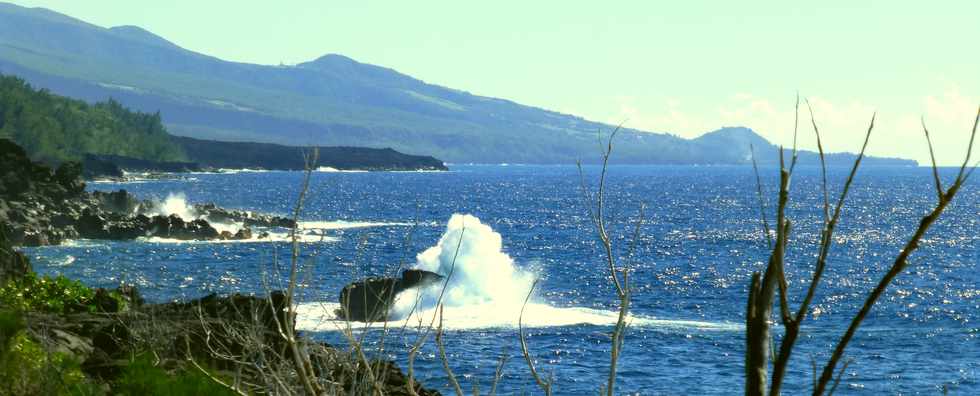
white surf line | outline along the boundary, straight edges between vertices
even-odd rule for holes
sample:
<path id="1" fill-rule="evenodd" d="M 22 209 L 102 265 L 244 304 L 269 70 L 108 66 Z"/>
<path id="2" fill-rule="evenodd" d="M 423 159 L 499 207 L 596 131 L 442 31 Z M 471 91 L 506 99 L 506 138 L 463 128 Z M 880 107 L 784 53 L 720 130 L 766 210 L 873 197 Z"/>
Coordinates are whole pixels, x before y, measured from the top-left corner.
<path id="1" fill-rule="evenodd" d="M 522 324 L 529 328 L 540 328 L 563 327 L 582 325 L 605 326 L 614 326 L 618 318 L 618 312 L 579 307 L 560 308 L 540 303 L 532 303 L 527 306 Z M 444 329 L 452 330 L 517 329 L 519 312 L 501 311 L 492 306 L 478 305 L 479 306 L 445 307 Z M 297 326 L 300 330 L 317 332 L 334 331 L 341 331 L 347 328 L 348 321 L 337 317 L 335 313 L 341 304 L 334 302 L 313 302 L 300 304 L 297 308 Z M 744 330 L 744 326 L 736 323 L 689 320 L 665 319 L 631 315 L 628 319 L 630 327 L 638 328 L 731 332 Z M 426 327 L 436 313 L 433 308 L 405 318 L 387 322 L 387 328 L 417 328 L 420 322 Z M 349 322 L 352 328 L 380 329 L 386 326 L 384 322 L 367 323 L 357 322 Z"/>

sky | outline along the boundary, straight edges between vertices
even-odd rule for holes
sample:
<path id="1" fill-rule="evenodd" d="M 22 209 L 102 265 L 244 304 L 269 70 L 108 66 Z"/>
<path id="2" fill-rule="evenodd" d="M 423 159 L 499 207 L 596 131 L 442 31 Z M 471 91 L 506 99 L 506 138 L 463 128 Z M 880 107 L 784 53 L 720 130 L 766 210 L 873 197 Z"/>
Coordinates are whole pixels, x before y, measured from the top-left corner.
<path id="1" fill-rule="evenodd" d="M 576 1 L 332 1 L 318 0 L 266 1 L 185 0 L 153 1 L 113 0 L 25 0 L 12 3 L 47 8 L 102 26 L 138 25 L 185 48 L 229 60 L 272 65 L 301 63 L 331 52 L 391 68 L 427 82 L 643 130 L 669 133 L 690 138 L 724 126 L 748 126 L 777 144 L 791 144 L 796 94 L 809 101 L 828 151 L 858 151 L 873 112 L 878 113 L 869 153 L 929 161 L 920 120 L 928 124 L 941 164 L 952 165 L 961 162 L 980 99 L 980 1 L 833 1 L 813 2 L 755 1 L 745 5 L 734 2 Z M 805 102 L 801 111 L 800 145 L 804 148 L 816 148 Z"/>

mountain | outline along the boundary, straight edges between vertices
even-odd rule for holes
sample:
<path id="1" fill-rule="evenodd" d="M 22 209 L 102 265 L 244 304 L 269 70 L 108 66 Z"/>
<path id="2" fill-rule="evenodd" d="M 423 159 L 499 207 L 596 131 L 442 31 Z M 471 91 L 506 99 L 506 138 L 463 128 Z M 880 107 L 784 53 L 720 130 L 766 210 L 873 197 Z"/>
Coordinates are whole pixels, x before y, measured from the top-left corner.
<path id="1" fill-rule="evenodd" d="M 146 112 L 160 111 L 169 133 L 198 138 L 305 145 L 360 146 L 396 149 L 405 153 L 430 155 L 452 162 L 568 163 L 598 158 L 597 130 L 608 132 L 614 127 L 569 115 L 431 84 L 387 68 L 361 63 L 340 55 L 331 55 L 293 66 L 269 66 L 232 62 L 189 51 L 140 28 L 130 26 L 105 29 L 49 10 L 0 4 L 0 72 L 22 76 L 31 83 L 71 97 L 94 101 L 111 97 L 128 106 Z M 614 160 L 624 163 L 744 163 L 748 152 L 746 144 L 725 145 L 729 142 L 757 141 L 762 146 L 764 140 L 743 129 L 724 129 L 691 141 L 667 134 L 624 129 L 618 139 Z M 775 154 L 759 147 L 761 162 L 775 162 Z M 869 164 L 911 164 L 905 161 L 869 160 Z"/>
<path id="2" fill-rule="evenodd" d="M 34 160 L 58 164 L 67 161 L 83 161 L 86 176 L 122 176 L 122 171 L 155 172 L 180 172 L 222 168 L 255 168 L 275 170 L 304 170 L 306 165 L 303 154 L 306 148 L 263 143 L 212 141 L 169 135 L 162 124 L 160 114 L 132 112 L 113 99 L 93 104 L 35 89 L 19 78 L 0 74 L 0 138 L 18 145 Z M 446 170 L 444 164 L 436 158 L 403 154 L 391 149 L 352 147 L 319 147 L 318 161 L 310 166 L 350 170 Z"/>

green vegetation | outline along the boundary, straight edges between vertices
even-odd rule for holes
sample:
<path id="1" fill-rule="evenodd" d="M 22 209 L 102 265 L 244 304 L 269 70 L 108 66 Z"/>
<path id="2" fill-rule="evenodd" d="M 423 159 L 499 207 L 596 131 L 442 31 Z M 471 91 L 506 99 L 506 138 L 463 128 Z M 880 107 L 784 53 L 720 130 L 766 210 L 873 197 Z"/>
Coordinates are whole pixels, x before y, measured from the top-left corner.
<path id="1" fill-rule="evenodd" d="M 110 393 L 82 371 L 80 362 L 71 354 L 49 350 L 29 335 L 22 315 L 12 311 L 0 310 L 0 388 L 0 394 L 21 395 L 100 395 L 107 394 L 153 396 L 160 395 L 210 395 L 214 396 L 235 395 L 232 391 L 213 380 L 199 370 L 189 367 L 166 370 L 155 363 L 148 353 L 138 355 L 123 366 L 119 377 L 112 383 Z"/>
<path id="2" fill-rule="evenodd" d="M 14 395 L 94 395 L 102 392 L 81 370 L 79 362 L 70 355 L 64 353 L 47 351 L 43 346 L 29 336 L 25 328 L 23 319 L 19 314 L 8 311 L 0 311 L 0 340 L 2 348 L 0 352 L 0 393 Z"/>
<path id="3" fill-rule="evenodd" d="M 179 395 L 208 395 L 212 396 L 235 395 L 231 390 L 217 383 L 200 371 L 186 370 L 181 369 L 174 373 L 169 372 L 158 366 L 153 364 L 153 359 L 148 355 L 144 354 L 136 357 L 123 371 L 113 388 L 114 393 L 124 395 L 160 396 Z"/>
<path id="4" fill-rule="evenodd" d="M 112 99 L 92 105 L 85 102 L 52 94 L 46 90 L 36 90 L 20 78 L 0 75 L 0 138 L 9 138 L 23 147 L 34 160 L 58 163 L 70 160 L 79 161 L 86 154 L 110 154 L 156 161 L 177 161 L 185 159 L 181 149 L 173 143 L 162 124 L 159 113 L 152 114 L 130 111 Z"/>
<path id="5" fill-rule="evenodd" d="M 68 313 L 97 311 L 97 293 L 79 282 L 60 276 L 52 278 L 29 273 L 23 278 L 9 281 L 0 291 L 0 394 L 23 395 L 101 395 L 112 389 L 108 394 L 152 396 L 160 395 L 206 394 L 216 396 L 235 394 L 197 368 L 186 365 L 170 365 L 169 369 L 164 368 L 147 353 L 137 355 L 124 364 L 118 377 L 110 384 L 102 385 L 84 372 L 78 356 L 48 347 L 33 338 L 26 322 L 28 317 L 42 313 L 59 315 Z M 115 291 L 108 295 L 122 306 L 125 300 Z"/>
<path id="6" fill-rule="evenodd" d="M 98 310 L 96 302 L 96 293 L 90 288 L 78 281 L 61 276 L 54 277 L 46 276 L 39 276 L 34 273 L 29 273 L 22 278 L 10 281 L 0 289 L 0 306 L 22 312 L 31 311 L 59 314 L 78 312 L 94 312 Z M 118 307 L 124 308 L 126 302 L 116 290 L 108 294 L 116 302 Z"/>

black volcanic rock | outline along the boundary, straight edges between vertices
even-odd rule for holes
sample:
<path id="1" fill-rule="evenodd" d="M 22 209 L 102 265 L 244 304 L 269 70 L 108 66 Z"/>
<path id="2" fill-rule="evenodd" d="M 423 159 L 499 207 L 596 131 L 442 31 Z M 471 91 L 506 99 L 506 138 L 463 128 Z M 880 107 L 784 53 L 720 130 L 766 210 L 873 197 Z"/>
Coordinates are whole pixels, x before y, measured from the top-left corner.
<path id="1" fill-rule="evenodd" d="M 0 224 L 0 284 L 5 284 L 7 280 L 19 278 L 32 271 L 29 260 L 21 253 L 14 250 L 7 237 L 6 224 Z"/>
<path id="2" fill-rule="evenodd" d="M 193 206 L 195 210 L 210 222 L 226 223 L 230 222 L 241 223 L 246 227 L 251 227 L 255 226 L 262 227 L 275 227 L 290 228 L 294 227 L 295 223 L 292 219 L 276 216 L 260 214 L 248 211 L 232 210 L 222 208 L 210 203 Z"/>
<path id="3" fill-rule="evenodd" d="M 304 153 L 309 152 L 309 148 L 263 143 L 241 142 L 227 142 L 196 139 L 185 137 L 174 137 L 175 141 L 180 145 L 189 158 L 204 167 L 215 169 L 241 169 L 252 168 L 272 170 L 305 170 Z M 318 147 L 319 157 L 314 167 L 329 167 L 341 170 L 447 170 L 446 166 L 440 161 L 432 157 L 404 154 L 389 148 L 383 149 L 356 147 Z"/>
<path id="4" fill-rule="evenodd" d="M 139 200 L 124 190 L 112 192 L 86 192 L 81 177 L 81 165 L 73 162 L 62 163 L 56 170 L 30 160 L 21 148 L 9 140 L 0 139 L 0 220 L 7 228 L 4 238 L 11 244 L 31 246 L 56 245 L 73 238 L 124 240 L 142 237 L 157 237 L 184 240 L 248 239 L 252 237 L 251 227 L 292 227 L 295 223 L 287 218 L 223 209 L 211 204 L 195 206 L 195 210 L 202 214 L 202 218 L 184 219 L 176 215 L 163 216 L 154 212 L 152 202 Z M 222 235 L 209 221 L 242 223 L 245 227 L 234 234 Z"/>
<path id="5" fill-rule="evenodd" d="M 191 162 L 167 162 L 147 160 L 116 155 L 104 155 L 86 154 L 84 158 L 84 165 L 87 171 L 86 177 L 115 177 L 122 176 L 122 171 L 141 173 L 168 173 L 191 172 L 200 171 L 200 167 L 197 163 Z"/>
<path id="6" fill-rule="evenodd" d="M 111 192 L 94 191 L 92 195 L 101 205 L 105 209 L 114 213 L 121 214 L 133 214 L 141 207 L 142 203 L 124 189 Z"/>
<path id="7" fill-rule="evenodd" d="M 440 281 L 445 277 L 433 272 L 413 269 L 403 271 L 401 278 L 386 277 L 380 278 L 373 277 L 354 282 L 344 287 L 340 294 L 340 303 L 341 307 L 336 313 L 338 317 L 353 321 L 372 322 L 394 319 L 390 311 L 398 294 L 408 289 L 425 287 Z"/>
<path id="8" fill-rule="evenodd" d="M 100 159 L 93 156 L 85 156 L 83 163 L 83 175 L 85 178 L 90 180 L 100 178 L 120 178 L 124 176 L 123 170 L 113 163 L 107 160 Z"/>

